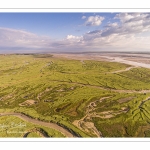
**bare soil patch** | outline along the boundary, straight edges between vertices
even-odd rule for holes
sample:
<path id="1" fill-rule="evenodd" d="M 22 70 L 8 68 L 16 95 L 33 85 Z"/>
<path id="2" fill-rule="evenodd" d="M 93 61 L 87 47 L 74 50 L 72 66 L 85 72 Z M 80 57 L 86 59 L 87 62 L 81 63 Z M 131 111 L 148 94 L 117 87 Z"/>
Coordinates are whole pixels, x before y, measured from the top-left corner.
<path id="1" fill-rule="evenodd" d="M 35 100 L 27 100 L 24 102 L 19 104 L 19 106 L 28 106 L 36 104 L 38 102 Z"/>
<path id="2" fill-rule="evenodd" d="M 127 102 L 133 99 L 135 97 L 126 97 L 128 98 L 123 98 L 118 100 L 119 103 L 122 103 Z"/>

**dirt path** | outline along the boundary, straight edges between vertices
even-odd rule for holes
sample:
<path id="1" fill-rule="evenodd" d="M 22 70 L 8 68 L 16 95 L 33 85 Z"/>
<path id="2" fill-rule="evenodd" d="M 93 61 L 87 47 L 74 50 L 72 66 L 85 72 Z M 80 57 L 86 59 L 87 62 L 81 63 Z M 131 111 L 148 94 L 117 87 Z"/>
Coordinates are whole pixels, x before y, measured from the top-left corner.
<path id="1" fill-rule="evenodd" d="M 97 103 L 100 103 L 105 100 L 112 97 L 113 96 L 109 96 L 107 97 L 103 97 L 98 100 L 95 101 L 90 103 L 86 108 L 85 112 L 85 116 L 82 118 L 78 120 L 76 120 L 72 123 L 80 129 L 84 131 L 84 132 L 91 133 L 91 131 L 98 137 L 103 137 L 102 133 L 99 131 L 97 129 L 92 121 L 93 116 L 95 119 L 95 117 L 99 118 L 103 118 L 105 119 L 114 117 L 119 114 L 126 113 L 127 113 L 129 109 L 125 107 L 120 108 L 120 109 L 115 111 L 111 110 L 105 111 L 98 113 L 94 112 L 92 112 L 96 109 Z"/>
<path id="2" fill-rule="evenodd" d="M 125 69 L 121 70 L 119 70 L 111 72 L 106 72 L 109 73 L 118 73 L 128 71 L 134 68 L 139 68 L 135 66 L 131 66 L 133 67 L 129 67 Z"/>
<path id="3" fill-rule="evenodd" d="M 94 124 L 91 120 L 91 119 L 93 116 L 93 115 L 92 111 L 95 110 L 96 102 L 101 102 L 106 99 L 111 97 L 104 97 L 99 100 L 97 100 L 95 101 L 90 103 L 87 107 L 85 111 L 86 115 L 82 118 L 78 120 L 75 120 L 73 123 L 73 124 L 83 131 L 88 132 L 86 133 L 90 133 L 91 131 L 98 137 L 103 137 L 101 132 L 97 130 L 97 129 Z"/>
<path id="4" fill-rule="evenodd" d="M 93 55 L 77 54 L 79 55 L 71 54 L 54 54 L 54 57 L 58 57 L 61 58 L 59 57 L 70 59 L 74 59 L 81 60 L 79 61 L 83 64 L 85 63 L 84 60 L 93 60 L 93 59 L 98 61 L 102 61 L 104 59 L 106 61 L 113 62 L 117 62 L 127 64 L 132 66 L 127 68 L 126 69 L 114 71 L 112 72 L 105 72 L 108 73 L 118 73 L 128 71 L 134 68 L 142 67 L 146 68 L 150 68 L 150 64 L 148 64 L 138 63 L 133 61 L 129 61 L 119 57 L 105 56 Z M 61 81 L 57 80 L 50 80 L 53 81 L 57 81 L 65 83 L 74 84 L 82 85 L 84 86 L 96 88 L 106 90 L 108 90 L 120 93 L 150 93 L 150 90 L 125 90 L 113 89 L 101 86 L 87 84 L 76 82 Z"/>
<path id="5" fill-rule="evenodd" d="M 27 116 L 20 113 L 16 113 L 12 112 L 13 113 L 0 113 L 0 116 L 9 116 L 10 115 L 15 116 L 25 121 L 35 124 L 40 125 L 54 129 L 60 132 L 67 137 L 74 137 L 74 135 L 73 135 L 65 129 L 61 127 L 54 123 L 50 123 L 41 121 L 34 119 L 30 118 Z"/>
<path id="6" fill-rule="evenodd" d="M 77 82 L 62 81 L 60 80 L 49 80 L 55 82 L 59 82 L 73 84 L 85 86 L 90 87 L 96 88 L 104 90 L 108 90 L 121 93 L 150 93 L 150 90 L 138 90 L 140 91 L 136 90 L 126 90 L 114 89 L 101 86 L 95 85 L 86 84 Z"/>

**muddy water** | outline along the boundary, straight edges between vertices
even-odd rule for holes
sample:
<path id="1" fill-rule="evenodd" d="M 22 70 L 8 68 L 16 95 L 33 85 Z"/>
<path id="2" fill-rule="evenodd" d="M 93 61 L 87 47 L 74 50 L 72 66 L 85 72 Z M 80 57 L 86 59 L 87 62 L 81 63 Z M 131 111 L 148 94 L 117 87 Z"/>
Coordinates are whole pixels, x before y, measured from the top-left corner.
<path id="1" fill-rule="evenodd" d="M 29 117 L 24 115 L 20 113 L 16 113 L 12 112 L 13 113 L 0 113 L 0 116 L 12 116 L 10 115 L 15 116 L 21 118 L 21 119 L 29 122 L 32 123 L 39 125 L 40 125 L 54 129 L 60 132 L 66 136 L 67 137 L 74 137 L 74 135 L 73 135 L 65 129 L 61 127 L 54 123 L 40 121 Z"/>

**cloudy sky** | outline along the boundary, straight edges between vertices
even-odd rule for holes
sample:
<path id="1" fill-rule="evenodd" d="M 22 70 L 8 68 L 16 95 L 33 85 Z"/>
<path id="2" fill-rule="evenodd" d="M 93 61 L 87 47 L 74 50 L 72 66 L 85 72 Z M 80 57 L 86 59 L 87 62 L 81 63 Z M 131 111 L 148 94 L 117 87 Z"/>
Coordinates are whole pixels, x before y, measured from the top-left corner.
<path id="1" fill-rule="evenodd" d="M 62 13 L 0 13 L 0 53 L 36 52 L 73 52 L 96 51 L 139 51 L 143 52 L 146 51 L 150 51 L 150 13 Z"/>

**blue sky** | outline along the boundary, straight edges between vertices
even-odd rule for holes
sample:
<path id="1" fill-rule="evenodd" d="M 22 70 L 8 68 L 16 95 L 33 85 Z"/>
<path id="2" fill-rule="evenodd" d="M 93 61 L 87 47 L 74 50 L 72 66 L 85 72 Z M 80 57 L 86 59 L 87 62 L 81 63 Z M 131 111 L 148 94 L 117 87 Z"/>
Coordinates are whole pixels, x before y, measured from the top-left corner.
<path id="1" fill-rule="evenodd" d="M 111 51 L 149 51 L 149 46 L 150 20 L 150 13 L 86 13 L 63 13 L 57 12 L 59 13 L 0 13 L 0 53 L 7 52 L 37 52 L 72 51 L 106 51 L 104 50 Z"/>
<path id="2" fill-rule="evenodd" d="M 105 20 L 104 21 L 101 26 L 91 26 L 93 27 L 86 26 L 85 28 L 84 24 L 85 20 L 81 18 L 83 17 L 81 16 L 86 16 L 86 17 L 99 15 L 103 16 L 108 19 L 115 16 L 115 14 L 105 13 L 100 14 L 98 13 L 0 13 L 0 27 L 17 29 L 20 30 L 24 30 L 30 32 L 35 33 L 39 35 L 46 35 L 55 38 L 62 38 L 69 34 L 73 34 L 77 36 L 78 36 L 90 30 L 94 30 L 102 28 L 102 26 L 106 24 L 108 20 L 107 19 Z"/>

